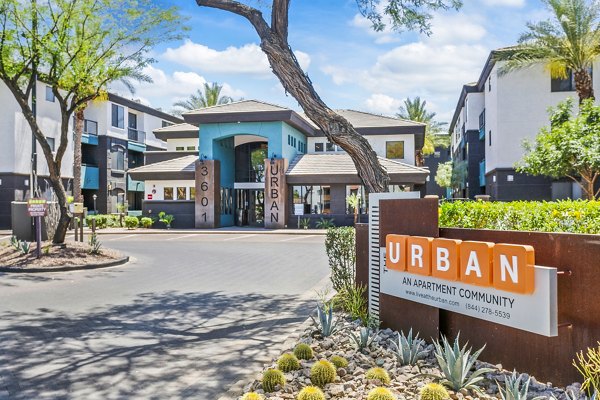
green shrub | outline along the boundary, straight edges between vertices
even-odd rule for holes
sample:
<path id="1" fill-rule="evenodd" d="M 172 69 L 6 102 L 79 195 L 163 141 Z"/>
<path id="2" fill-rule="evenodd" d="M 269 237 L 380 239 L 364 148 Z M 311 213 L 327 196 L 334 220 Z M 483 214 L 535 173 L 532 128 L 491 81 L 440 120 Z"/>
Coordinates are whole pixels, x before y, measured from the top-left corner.
<path id="1" fill-rule="evenodd" d="M 89 252 L 90 254 L 95 255 L 101 254 L 101 244 L 97 237 L 97 233 L 93 233 L 89 238 L 89 245 L 90 247 Z"/>
<path id="2" fill-rule="evenodd" d="M 391 381 L 390 377 L 388 373 L 385 369 L 378 367 L 377 367 L 369 369 L 365 374 L 366 379 L 373 379 L 378 380 L 382 383 L 380 384 L 388 385 Z"/>
<path id="3" fill-rule="evenodd" d="M 351 319 L 360 319 L 362 324 L 366 327 L 369 323 L 369 317 L 366 292 L 366 285 L 354 285 L 339 292 L 339 298 L 340 296 L 342 309 L 351 315 Z"/>
<path id="4" fill-rule="evenodd" d="M 304 229 L 308 229 L 310 226 L 310 218 L 301 218 L 299 221 L 299 227 Z"/>
<path id="5" fill-rule="evenodd" d="M 310 371 L 310 378 L 313 384 L 322 387 L 329 383 L 331 383 L 335 380 L 336 376 L 336 369 L 333 364 L 326 360 L 318 360 L 312 367 Z"/>
<path id="6" fill-rule="evenodd" d="M 142 227 L 148 229 L 152 227 L 154 220 L 153 222 L 152 218 L 146 217 L 142 217 L 140 220 Z"/>
<path id="7" fill-rule="evenodd" d="M 552 202 L 517 201 L 513 202 L 493 202 L 469 201 L 445 202 L 441 205 L 439 213 L 439 223 L 441 227 L 481 229 L 508 230 L 600 234 L 600 201 L 567 200 Z"/>
<path id="8" fill-rule="evenodd" d="M 299 359 L 304 360 L 309 360 L 313 358 L 313 353 L 312 349 L 308 344 L 304 343 L 301 343 L 297 344 L 293 351 L 295 356 Z"/>
<path id="9" fill-rule="evenodd" d="M 254 392 L 250 392 L 245 394 L 241 397 L 241 400 L 264 400 L 264 396 L 263 396 L 260 394 Z"/>
<path id="10" fill-rule="evenodd" d="M 167 229 L 171 229 L 171 225 L 174 220 L 175 219 L 173 215 L 167 214 L 166 213 L 161 211 L 158 215 L 159 219 L 160 222 L 164 223 Z"/>
<path id="11" fill-rule="evenodd" d="M 317 387 L 313 386 L 307 386 L 300 391 L 297 397 L 297 400 L 325 400 L 325 396 L 321 389 Z"/>
<path id="12" fill-rule="evenodd" d="M 346 358 L 336 355 L 334 355 L 330 358 L 330 362 L 337 368 L 345 368 L 348 366 L 348 362 Z"/>
<path id="13" fill-rule="evenodd" d="M 356 255 L 355 244 L 355 229 L 352 227 L 340 227 L 338 228 L 332 228 L 327 230 L 325 245 L 331 271 L 331 280 L 334 289 L 339 292 L 352 290 L 354 288 L 355 266 Z"/>
<path id="14" fill-rule="evenodd" d="M 135 229 L 138 227 L 139 223 L 139 221 L 137 217 L 133 216 L 126 216 L 124 219 L 125 227 L 126 225 L 127 229 Z"/>
<path id="15" fill-rule="evenodd" d="M 290 353 L 285 353 L 278 359 L 277 363 L 278 369 L 284 372 L 289 372 L 294 371 L 300 369 L 300 365 L 299 361 L 294 354 Z"/>
<path id="16" fill-rule="evenodd" d="M 333 218 L 329 219 L 324 218 L 320 218 L 315 225 L 317 229 L 327 229 L 334 228 L 335 226 L 334 220 Z"/>
<path id="17" fill-rule="evenodd" d="M 436 383 L 429 383 L 423 387 L 420 391 L 420 395 L 419 400 L 445 400 L 450 398 L 449 394 L 445 388 L 441 385 Z"/>
<path id="18" fill-rule="evenodd" d="M 367 400 L 396 400 L 396 398 L 392 393 L 391 391 L 387 389 L 382 387 L 378 387 L 373 389 L 368 393 Z"/>
<path id="19" fill-rule="evenodd" d="M 278 385 L 282 387 L 285 385 L 285 378 L 283 372 L 277 369 L 269 369 L 264 372 L 262 382 L 263 390 L 268 393 L 275 391 L 275 387 Z"/>

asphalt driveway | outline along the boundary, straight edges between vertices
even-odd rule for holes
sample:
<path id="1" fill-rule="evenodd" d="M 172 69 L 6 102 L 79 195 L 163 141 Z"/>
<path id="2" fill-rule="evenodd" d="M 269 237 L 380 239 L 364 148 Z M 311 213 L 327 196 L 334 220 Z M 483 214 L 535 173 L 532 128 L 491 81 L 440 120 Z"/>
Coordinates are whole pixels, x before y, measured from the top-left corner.
<path id="1" fill-rule="evenodd" d="M 177 399 L 181 398 L 216 399 L 235 381 L 261 366 L 267 358 L 274 357 L 277 346 L 306 318 L 315 303 L 315 290 L 326 284 L 328 271 L 322 236 L 270 235 L 248 233 L 232 234 L 199 234 L 145 235 L 133 233 L 100 237 L 104 246 L 122 250 L 133 257 L 133 261 L 125 266 L 102 270 L 47 274 L 14 275 L 0 274 L 0 399 Z"/>

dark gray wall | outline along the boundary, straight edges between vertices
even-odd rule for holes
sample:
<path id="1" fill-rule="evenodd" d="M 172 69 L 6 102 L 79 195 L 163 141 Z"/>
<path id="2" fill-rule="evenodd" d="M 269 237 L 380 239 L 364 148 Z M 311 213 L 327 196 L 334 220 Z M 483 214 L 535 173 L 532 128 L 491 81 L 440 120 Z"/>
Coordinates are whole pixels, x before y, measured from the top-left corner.
<path id="1" fill-rule="evenodd" d="M 491 196 L 492 200 L 504 201 L 521 200 L 552 200 L 552 179 L 543 177 L 535 177 L 519 173 L 512 169 L 496 169 L 486 174 L 486 192 Z M 509 174 L 513 176 L 513 181 L 509 183 L 508 178 Z"/>
<path id="2" fill-rule="evenodd" d="M 446 189 L 439 186 L 435 181 L 435 176 L 436 176 L 439 164 L 444 163 L 450 160 L 450 148 L 443 148 L 439 147 L 434 150 L 439 153 L 439 157 L 436 157 L 435 154 L 431 154 L 424 157 L 424 165 L 430 170 L 429 180 L 426 184 L 426 195 L 436 195 L 441 198 L 445 198 L 446 194 Z"/>
<path id="3" fill-rule="evenodd" d="M 190 229 L 195 227 L 195 201 L 166 201 L 144 200 L 143 205 L 143 216 L 150 217 L 158 219 L 158 215 L 161 211 L 173 215 L 175 219 L 171 225 L 172 229 Z M 164 227 L 164 223 L 156 222 L 153 227 L 158 228 Z"/>

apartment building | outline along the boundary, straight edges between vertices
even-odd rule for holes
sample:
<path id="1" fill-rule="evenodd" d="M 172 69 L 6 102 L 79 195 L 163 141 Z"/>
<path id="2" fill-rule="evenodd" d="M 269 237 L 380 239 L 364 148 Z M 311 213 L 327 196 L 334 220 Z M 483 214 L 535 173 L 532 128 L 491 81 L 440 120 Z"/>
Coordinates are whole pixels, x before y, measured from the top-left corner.
<path id="1" fill-rule="evenodd" d="M 319 128 L 303 115 L 287 108 L 255 100 L 246 100 L 239 102 L 192 111 L 183 115 L 186 123 L 154 130 L 155 136 L 167 142 L 168 152 L 146 152 L 146 165 L 130 170 L 131 178 L 145 182 L 144 215 L 155 216 L 162 211 L 175 216 L 174 226 L 180 228 L 208 228 L 237 225 L 263 226 L 269 228 L 282 228 L 289 224 L 295 227 L 300 219 L 311 220 L 312 227 L 320 218 L 333 219 L 338 226 L 353 223 L 353 211 L 347 204 L 348 195 L 357 194 L 361 197 L 360 214 L 367 214 L 367 195 L 350 156 L 338 147 L 328 141 Z M 424 191 L 429 170 L 415 166 L 415 152 L 423 146 L 426 125 L 352 110 L 338 110 L 370 143 L 390 177 L 390 191 Z M 199 151 L 189 151 L 199 145 Z"/>
<path id="2" fill-rule="evenodd" d="M 156 150 L 167 148 L 165 143 L 154 136 L 153 130 L 170 124 L 181 123 L 181 119 L 113 94 L 109 94 L 108 100 L 91 102 L 85 112 L 84 134 L 82 138 L 82 189 L 85 207 L 91 212 L 117 212 L 117 204 L 128 204 L 129 210 L 140 210 L 144 189 L 143 183 L 130 179 L 127 173 L 128 169 L 142 165 L 144 161 L 143 152 L 149 149 Z M 0 103 L 2 107 L 0 122 L 0 140 L 3 145 L 0 149 L 0 229 L 11 228 L 11 202 L 26 200 L 29 196 L 32 165 L 32 138 L 31 131 L 18 105 L 5 85 L 0 82 Z M 41 82 L 37 82 L 37 119 L 51 146 L 56 149 L 60 141 L 60 109 L 51 89 Z M 48 179 L 49 173 L 44 155 L 38 149 L 37 168 L 39 189 L 44 196 L 51 198 L 51 189 Z M 69 140 L 68 147 L 61 168 L 67 190 L 72 192 L 73 166 L 73 141 Z"/>
<path id="3" fill-rule="evenodd" d="M 496 62 L 491 52 L 477 81 L 463 86 L 450 127 L 452 138 L 452 154 L 455 165 L 466 172 L 459 188 L 454 190 L 453 198 L 473 198 L 478 194 L 488 194 L 495 200 L 545 200 L 582 197 L 580 187 L 568 180 L 554 180 L 544 177 L 536 177 L 516 172 L 514 167 L 524 156 L 523 140 L 533 141 L 541 128 L 549 124 L 548 109 L 569 97 L 577 98 L 572 73 L 565 79 L 552 79 L 548 69 L 542 64 L 507 73 L 501 73 L 502 62 Z M 595 89 L 599 87 L 599 75 L 594 73 L 593 80 Z"/>

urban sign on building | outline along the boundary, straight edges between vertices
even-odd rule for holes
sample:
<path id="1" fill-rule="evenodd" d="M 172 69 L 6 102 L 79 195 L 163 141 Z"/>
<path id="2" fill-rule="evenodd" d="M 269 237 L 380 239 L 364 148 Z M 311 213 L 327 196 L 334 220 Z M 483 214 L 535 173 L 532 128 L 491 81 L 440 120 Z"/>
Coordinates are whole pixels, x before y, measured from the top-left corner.
<path id="1" fill-rule="evenodd" d="M 381 249 L 381 292 L 404 299 L 550 337 L 557 336 L 557 269 L 535 265 L 535 252 L 532 246 L 460 240 L 388 234 L 386 238 L 386 247 Z"/>

